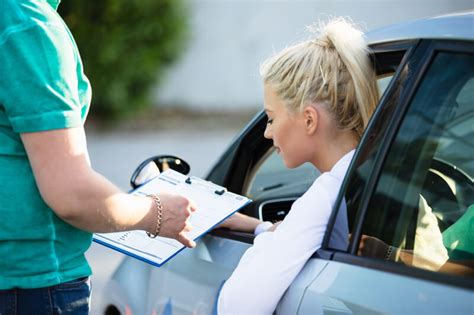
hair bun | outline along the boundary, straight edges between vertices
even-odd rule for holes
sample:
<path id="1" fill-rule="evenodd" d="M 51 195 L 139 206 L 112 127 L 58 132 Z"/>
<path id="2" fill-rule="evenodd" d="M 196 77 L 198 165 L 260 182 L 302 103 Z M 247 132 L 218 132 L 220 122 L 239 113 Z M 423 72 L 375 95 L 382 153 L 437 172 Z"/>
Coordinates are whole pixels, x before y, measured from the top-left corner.
<path id="1" fill-rule="evenodd" d="M 339 52 L 343 52 L 347 50 L 351 52 L 360 52 L 364 54 L 366 53 L 366 45 L 362 31 L 358 28 L 355 25 L 349 18 L 340 17 L 329 20 L 327 23 L 322 22 L 316 27 L 310 27 L 310 31 L 318 33 L 316 41 L 327 48 L 334 48 Z"/>

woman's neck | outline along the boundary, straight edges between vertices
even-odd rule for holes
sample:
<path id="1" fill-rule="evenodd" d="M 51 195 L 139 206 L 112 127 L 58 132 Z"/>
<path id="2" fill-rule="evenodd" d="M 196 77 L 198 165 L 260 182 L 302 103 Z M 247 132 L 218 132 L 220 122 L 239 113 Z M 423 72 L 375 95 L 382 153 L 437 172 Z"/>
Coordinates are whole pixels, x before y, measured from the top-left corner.
<path id="1" fill-rule="evenodd" d="M 339 160 L 352 150 L 356 148 L 358 144 L 358 139 L 353 132 L 349 131 L 340 131 L 336 137 L 329 139 L 329 138 L 318 146 L 318 151 L 313 162 L 320 172 L 326 172 L 330 171 Z"/>

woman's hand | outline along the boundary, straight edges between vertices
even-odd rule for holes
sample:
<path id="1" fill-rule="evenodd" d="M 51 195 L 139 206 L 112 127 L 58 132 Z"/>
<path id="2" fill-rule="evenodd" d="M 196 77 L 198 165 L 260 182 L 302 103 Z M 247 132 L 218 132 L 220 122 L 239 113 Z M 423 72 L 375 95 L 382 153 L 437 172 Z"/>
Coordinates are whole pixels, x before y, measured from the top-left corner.
<path id="1" fill-rule="evenodd" d="M 266 231 L 269 232 L 274 232 L 279 225 L 280 225 L 282 221 L 279 221 L 275 223 L 274 222 L 273 226 L 272 226 Z"/>

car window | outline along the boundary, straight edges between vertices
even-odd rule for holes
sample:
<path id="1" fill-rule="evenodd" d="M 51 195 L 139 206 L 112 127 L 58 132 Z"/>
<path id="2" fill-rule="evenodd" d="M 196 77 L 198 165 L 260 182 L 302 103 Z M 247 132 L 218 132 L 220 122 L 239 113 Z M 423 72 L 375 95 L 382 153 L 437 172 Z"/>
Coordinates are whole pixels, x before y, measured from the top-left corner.
<path id="1" fill-rule="evenodd" d="M 474 55 L 440 52 L 435 57 L 412 101 L 393 143 L 390 147 L 374 192 L 369 202 L 362 228 L 362 235 L 357 254 L 433 271 L 472 277 L 474 272 L 474 126 Z"/>

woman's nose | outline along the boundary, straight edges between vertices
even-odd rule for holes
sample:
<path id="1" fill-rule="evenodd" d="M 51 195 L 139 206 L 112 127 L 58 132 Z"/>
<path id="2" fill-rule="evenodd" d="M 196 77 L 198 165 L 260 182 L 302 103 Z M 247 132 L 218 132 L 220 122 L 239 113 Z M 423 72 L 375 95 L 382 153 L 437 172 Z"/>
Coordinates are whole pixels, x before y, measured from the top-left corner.
<path id="1" fill-rule="evenodd" d="M 267 125 L 264 132 L 264 137 L 267 139 L 272 139 L 272 137 L 270 129 L 268 123 Z"/>

